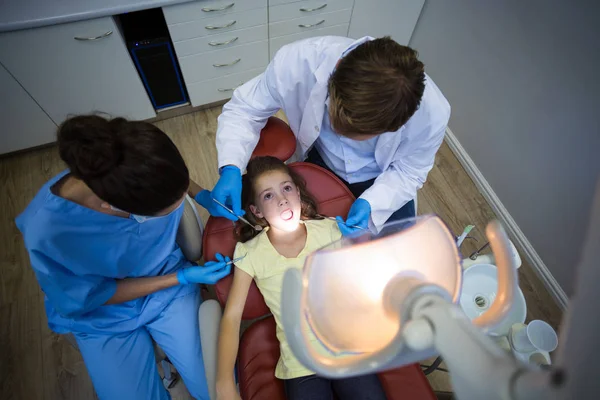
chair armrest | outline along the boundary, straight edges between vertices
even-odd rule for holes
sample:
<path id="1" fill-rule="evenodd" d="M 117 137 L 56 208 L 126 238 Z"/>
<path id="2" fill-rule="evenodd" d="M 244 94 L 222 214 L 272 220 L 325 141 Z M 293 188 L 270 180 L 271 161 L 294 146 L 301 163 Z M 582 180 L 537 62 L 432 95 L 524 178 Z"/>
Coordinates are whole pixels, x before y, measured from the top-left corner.
<path id="1" fill-rule="evenodd" d="M 198 261 L 202 256 L 202 247 L 203 225 L 194 201 L 190 196 L 186 196 L 184 200 L 184 210 L 181 219 L 176 238 L 176 241 L 185 257 L 190 261 Z"/>
<path id="2" fill-rule="evenodd" d="M 206 300 L 200 305 L 198 313 L 199 317 L 199 331 L 201 342 L 202 352 L 209 395 L 211 400 L 216 400 L 216 382 L 217 360 L 217 353 L 219 330 L 222 313 L 220 305 L 216 300 Z"/>

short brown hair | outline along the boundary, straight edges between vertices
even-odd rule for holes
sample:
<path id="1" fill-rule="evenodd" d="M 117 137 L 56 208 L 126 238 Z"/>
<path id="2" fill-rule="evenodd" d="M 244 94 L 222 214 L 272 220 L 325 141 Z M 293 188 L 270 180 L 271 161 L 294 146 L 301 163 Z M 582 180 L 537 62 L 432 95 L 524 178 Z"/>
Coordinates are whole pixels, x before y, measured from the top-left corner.
<path id="1" fill-rule="evenodd" d="M 419 107 L 425 86 L 424 64 L 418 60 L 416 51 L 406 46 L 402 46 L 388 36 L 362 43 L 342 58 L 329 80 L 329 92 L 330 100 L 329 111 L 332 128 L 339 134 L 380 134 L 386 132 L 396 131 L 408 121 Z"/>
<path id="2" fill-rule="evenodd" d="M 99 198 L 113 206 L 130 213 L 147 216 L 152 216 L 174 204 L 189 188 L 189 173 L 186 165 L 176 146 L 165 133 L 150 123 L 138 121 L 129 121 L 122 118 L 108 119 L 94 115 L 82 115 L 65 120 L 58 129 L 58 147 L 60 156 L 70 170 L 71 175 L 83 181 Z"/>
<path id="3" fill-rule="evenodd" d="M 263 218 L 258 218 L 250 211 L 250 205 L 255 203 L 257 194 L 255 190 L 254 184 L 259 177 L 266 173 L 273 171 L 280 171 L 289 175 L 300 193 L 301 207 L 301 220 L 316 219 L 323 219 L 317 212 L 317 205 L 316 201 L 306 188 L 306 183 L 303 178 L 281 160 L 272 156 L 262 156 L 253 158 L 247 165 L 247 171 L 242 180 L 242 204 L 245 211 L 246 211 L 245 218 L 254 225 L 258 224 L 263 227 L 267 227 L 269 223 Z M 259 233 L 249 226 L 238 221 L 236 232 L 236 238 L 238 241 L 245 242 L 251 239 Z"/>

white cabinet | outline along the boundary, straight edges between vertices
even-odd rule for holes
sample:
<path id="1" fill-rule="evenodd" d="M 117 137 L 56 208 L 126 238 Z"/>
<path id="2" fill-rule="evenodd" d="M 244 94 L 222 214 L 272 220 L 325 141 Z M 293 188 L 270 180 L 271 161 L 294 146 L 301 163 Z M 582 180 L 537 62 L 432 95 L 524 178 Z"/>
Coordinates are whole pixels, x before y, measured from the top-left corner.
<path id="1" fill-rule="evenodd" d="M 354 38 L 359 38 L 365 36 L 379 37 L 386 36 L 391 36 L 394 40 L 403 45 L 408 45 L 422 9 L 425 0 L 354 0 L 354 8 L 349 29 L 348 36 Z"/>
<path id="2" fill-rule="evenodd" d="M 192 106 L 201 106 L 230 98 L 236 87 L 264 71 L 269 61 L 268 20 L 267 0 L 210 0 L 163 7 L 163 11 L 187 88 Z"/>
<path id="3" fill-rule="evenodd" d="M 2 123 L 2 129 L 0 133 L 0 154 L 11 152 L 55 141 L 56 126 L 52 121 L 2 65 L 0 65 L 0 119 Z"/>
<path id="4" fill-rule="evenodd" d="M 267 22 L 267 8 L 258 8 L 260 9 L 248 10 L 243 12 L 235 13 L 182 23 L 172 24 L 168 24 L 171 38 L 174 42 L 213 35 L 266 24 Z"/>
<path id="5" fill-rule="evenodd" d="M 315 36 L 347 36 L 348 24 L 341 24 L 319 29 L 314 31 L 305 32 L 272 38 L 270 40 L 270 58 L 273 59 L 278 50 L 285 45 L 293 42 Z"/>
<path id="6" fill-rule="evenodd" d="M 197 1 L 170 6 L 162 8 L 167 23 L 171 25 L 181 23 L 224 16 L 231 16 L 243 11 L 253 10 L 266 7 L 267 5 L 267 0 L 206 0 L 202 1 Z"/>
<path id="7" fill-rule="evenodd" d="M 268 45 L 267 41 L 258 41 L 242 46 L 229 48 L 215 51 L 181 58 L 180 61 L 181 70 L 187 85 L 202 81 L 216 78 L 235 73 L 242 72 L 257 68 L 266 67 L 266 63 L 268 58 Z"/>
<path id="8" fill-rule="evenodd" d="M 269 50 L 271 60 L 281 47 L 295 41 L 311 37 L 332 35 L 337 36 L 347 36 L 348 28 L 353 12 L 354 0 L 305 0 L 301 1 L 279 0 L 275 1 L 271 0 L 269 4 Z"/>
<path id="9" fill-rule="evenodd" d="M 243 72 L 231 74 L 226 76 L 189 85 L 188 86 L 188 91 L 192 104 L 207 104 L 219 101 L 225 100 L 231 97 L 235 89 L 248 81 L 264 72 L 265 68 L 263 67 L 258 69 L 248 70 Z"/>
<path id="10" fill-rule="evenodd" d="M 103 112 L 113 116 L 122 116 L 133 119 L 147 119 L 156 116 L 152 106 L 122 39 L 112 18 L 107 17 L 97 19 L 0 34 L 0 61 L 57 125 L 70 115 Z"/>

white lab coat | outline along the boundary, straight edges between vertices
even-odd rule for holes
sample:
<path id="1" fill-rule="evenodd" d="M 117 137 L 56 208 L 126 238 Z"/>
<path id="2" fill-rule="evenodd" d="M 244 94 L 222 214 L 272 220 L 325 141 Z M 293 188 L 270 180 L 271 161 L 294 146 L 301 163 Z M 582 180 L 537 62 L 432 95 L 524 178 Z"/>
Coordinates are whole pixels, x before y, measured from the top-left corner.
<path id="1" fill-rule="evenodd" d="M 301 161 L 318 137 L 324 114 L 328 80 L 343 52 L 356 41 L 350 38 L 329 36 L 312 38 L 295 42 L 281 48 L 263 73 L 236 89 L 231 100 L 225 105 L 219 119 L 216 139 L 219 167 L 231 164 L 244 170 L 259 139 L 260 132 L 269 117 L 282 109 L 287 117 L 291 128 L 297 138 L 297 157 Z M 378 231 L 392 213 L 416 197 L 416 191 L 421 188 L 434 162 L 435 155 L 442 142 L 450 114 L 450 106 L 437 86 L 427 76 L 425 89 L 420 107 L 410 120 L 396 132 L 386 132 L 380 136 L 376 146 L 375 158 L 382 171 L 372 186 L 360 196 L 371 204 L 371 217 L 370 226 Z M 373 38 L 365 37 L 358 41 L 367 41 Z"/>

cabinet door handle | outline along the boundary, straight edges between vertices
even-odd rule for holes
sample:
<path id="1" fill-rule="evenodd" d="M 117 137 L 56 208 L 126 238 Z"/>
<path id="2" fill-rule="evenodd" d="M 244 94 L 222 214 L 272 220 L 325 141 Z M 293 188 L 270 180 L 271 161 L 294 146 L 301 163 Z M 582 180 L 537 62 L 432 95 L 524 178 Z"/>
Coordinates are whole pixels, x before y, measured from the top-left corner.
<path id="1" fill-rule="evenodd" d="M 239 83 L 239 85 L 235 87 L 231 88 L 218 88 L 217 90 L 220 92 L 228 92 L 233 91 L 239 87 L 240 86 L 244 84 L 245 83 Z"/>
<path id="2" fill-rule="evenodd" d="M 75 40 L 84 41 L 93 41 L 105 38 L 109 36 L 113 33 L 112 29 L 111 31 L 108 31 L 101 35 L 94 37 L 74 37 Z"/>
<path id="3" fill-rule="evenodd" d="M 223 42 L 218 42 L 212 41 L 208 43 L 211 46 L 220 46 L 230 44 L 238 40 L 238 37 L 235 37 L 231 39 Z"/>
<path id="4" fill-rule="evenodd" d="M 317 26 L 322 24 L 326 21 L 324 20 L 322 20 L 318 22 L 313 24 L 299 24 L 298 26 L 302 28 L 309 28 Z"/>
<path id="5" fill-rule="evenodd" d="M 306 8 L 304 7 L 299 9 L 300 11 L 305 12 L 312 12 L 317 11 L 323 9 L 327 6 L 327 3 L 324 4 L 318 7 L 314 8 Z"/>
<path id="6" fill-rule="evenodd" d="M 241 60 L 241 58 L 239 58 L 230 63 L 222 64 L 213 64 L 213 66 L 218 68 L 221 67 L 231 66 L 236 64 L 240 62 Z"/>
<path id="7" fill-rule="evenodd" d="M 218 8 L 211 8 L 207 7 L 200 9 L 204 12 L 210 12 L 221 11 L 226 10 L 233 7 L 235 4 L 235 2 L 233 2 L 225 6 Z"/>
<path id="8" fill-rule="evenodd" d="M 211 30 L 215 30 L 227 28 L 233 26 L 238 21 L 234 20 L 224 25 L 218 26 L 213 26 L 211 25 L 205 26 L 205 29 Z"/>

